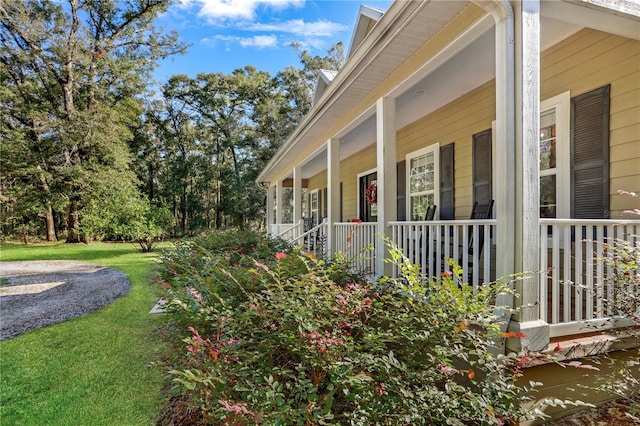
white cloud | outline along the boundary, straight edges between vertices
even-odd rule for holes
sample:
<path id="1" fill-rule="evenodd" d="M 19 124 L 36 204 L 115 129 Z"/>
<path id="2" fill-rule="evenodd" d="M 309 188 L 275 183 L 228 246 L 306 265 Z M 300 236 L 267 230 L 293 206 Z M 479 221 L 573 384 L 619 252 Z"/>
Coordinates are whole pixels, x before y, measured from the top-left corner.
<path id="1" fill-rule="evenodd" d="M 277 46 L 277 38 L 274 36 L 261 35 L 257 35 L 249 38 L 241 38 L 240 42 L 241 46 L 246 47 L 256 47 L 260 48 L 273 47 Z"/>
<path id="2" fill-rule="evenodd" d="M 303 5 L 305 0 L 182 0 L 184 7 L 199 7 L 199 15 L 216 21 L 237 20 L 252 20 L 255 16 L 255 12 L 258 7 L 264 6 L 281 9 L 293 6 L 299 6 Z"/>
<path id="3" fill-rule="evenodd" d="M 259 31 L 277 31 L 310 36 L 331 36 L 338 32 L 347 30 L 348 26 L 324 20 L 319 20 L 315 22 L 306 22 L 302 19 L 295 19 L 280 23 L 274 23 L 268 24 L 256 23 L 247 27 L 248 30 Z"/>
<path id="4" fill-rule="evenodd" d="M 278 44 L 278 40 L 276 36 L 270 35 L 258 35 L 251 37 L 225 36 L 226 35 L 217 35 L 213 37 L 214 40 L 228 42 L 227 49 L 229 49 L 229 43 L 237 43 L 244 47 L 252 47 L 263 48 L 276 47 Z M 201 42 L 206 43 L 210 42 L 212 40 L 210 38 L 206 38 L 201 40 Z"/>

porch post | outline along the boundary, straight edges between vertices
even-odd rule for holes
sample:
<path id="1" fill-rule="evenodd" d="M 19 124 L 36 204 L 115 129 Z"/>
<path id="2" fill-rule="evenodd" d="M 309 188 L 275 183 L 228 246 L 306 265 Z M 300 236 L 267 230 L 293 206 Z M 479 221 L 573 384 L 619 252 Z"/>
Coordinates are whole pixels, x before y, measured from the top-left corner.
<path id="1" fill-rule="evenodd" d="M 387 222 L 396 220 L 397 216 L 396 193 L 397 188 L 396 153 L 396 131 L 395 127 L 396 117 L 396 101 L 392 98 L 385 97 L 378 99 L 376 105 L 376 126 L 377 168 L 377 234 L 391 238 L 391 229 L 387 227 Z M 376 238 L 375 257 L 376 276 L 391 275 L 393 266 L 384 262 L 387 252 L 386 246 L 381 238 Z"/>
<path id="2" fill-rule="evenodd" d="M 515 246 L 515 241 L 513 237 L 515 233 L 515 125 L 514 100 L 515 94 L 514 71 L 514 20 L 512 8 L 507 4 L 502 7 L 488 8 L 496 22 L 495 32 L 496 66 L 496 120 L 494 140 L 496 144 L 495 153 L 496 184 L 495 207 L 497 221 L 496 244 L 496 277 L 505 277 L 514 272 L 515 260 L 514 256 Z M 496 302 L 502 306 L 513 306 L 513 299 L 504 297 Z M 480 6 L 487 7 L 488 2 L 481 2 Z"/>
<path id="3" fill-rule="evenodd" d="M 266 190 L 267 192 L 267 209 L 266 220 L 267 222 L 266 226 L 267 234 L 274 234 L 273 229 L 274 217 L 273 213 L 274 203 L 273 190 L 273 186 L 267 186 Z"/>
<path id="4" fill-rule="evenodd" d="M 302 177 L 301 168 L 299 165 L 293 168 L 293 223 L 298 224 L 302 218 Z"/>
<path id="5" fill-rule="evenodd" d="M 279 180 L 276 184 L 276 210 L 275 215 L 276 225 L 280 225 L 282 222 L 283 195 L 283 181 Z M 279 227 L 276 232 L 280 232 Z"/>
<path id="6" fill-rule="evenodd" d="M 328 166 L 327 175 L 327 196 L 328 200 L 327 211 L 328 216 L 327 247 L 327 254 L 333 255 L 335 247 L 334 236 L 335 238 L 334 225 L 340 218 L 340 175 L 339 171 L 340 167 L 340 145 L 339 147 L 340 140 L 337 138 L 330 138 L 327 143 L 327 162 Z"/>
<path id="7" fill-rule="evenodd" d="M 540 318 L 539 272 L 540 242 L 539 215 L 539 115 L 540 93 L 540 0 L 524 0 L 513 2 L 515 21 L 515 86 L 515 124 L 516 128 L 515 153 L 516 176 L 515 205 L 515 271 L 532 273 L 531 277 L 517 281 L 516 286 L 519 297 L 516 312 L 510 330 L 525 334 L 524 338 L 507 340 L 507 348 L 514 350 L 528 350 L 537 351 L 545 348 L 549 343 L 549 325 Z"/>

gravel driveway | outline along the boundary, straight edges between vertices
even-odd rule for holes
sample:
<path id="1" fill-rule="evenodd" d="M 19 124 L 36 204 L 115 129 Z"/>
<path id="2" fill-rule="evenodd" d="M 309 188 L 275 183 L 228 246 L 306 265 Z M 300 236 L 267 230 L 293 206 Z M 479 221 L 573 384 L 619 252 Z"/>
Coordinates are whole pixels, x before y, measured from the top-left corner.
<path id="1" fill-rule="evenodd" d="M 105 306 L 120 297 L 128 293 L 129 289 L 128 277 L 122 272 L 95 264 L 72 261 L 27 261 L 25 262 L 0 262 L 0 277 L 4 279 L 0 291 L 0 340 L 10 338 L 34 329 L 83 315 Z"/>

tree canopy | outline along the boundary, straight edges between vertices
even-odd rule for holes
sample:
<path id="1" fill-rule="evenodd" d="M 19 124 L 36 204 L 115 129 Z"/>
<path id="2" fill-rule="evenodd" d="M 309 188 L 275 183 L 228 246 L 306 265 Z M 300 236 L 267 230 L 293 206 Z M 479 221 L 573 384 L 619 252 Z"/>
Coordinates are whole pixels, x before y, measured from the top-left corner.
<path id="1" fill-rule="evenodd" d="M 312 56 L 297 45 L 301 68 L 289 67 L 272 76 L 249 65 L 229 73 L 202 73 L 194 77 L 174 75 L 154 94 L 148 84 L 158 60 L 186 50 L 176 34 L 166 34 L 154 28 L 153 20 L 173 3 L 168 0 L 125 2 L 114 0 L 27 0 L 0 4 L 0 137 L 7 142 L 2 144 L 0 187 L 2 234 L 41 233 L 49 240 L 56 239 L 59 232 L 66 231 L 67 242 L 80 242 L 90 238 L 133 239 L 133 230 L 115 223 L 172 223 L 171 234 L 182 235 L 214 228 L 257 226 L 264 220 L 264 190 L 254 182 L 258 173 L 311 107 L 313 92 L 319 69 L 338 69 L 344 60 L 342 44 L 335 45 L 326 56 Z M 157 210 L 170 212 L 171 220 Z"/>

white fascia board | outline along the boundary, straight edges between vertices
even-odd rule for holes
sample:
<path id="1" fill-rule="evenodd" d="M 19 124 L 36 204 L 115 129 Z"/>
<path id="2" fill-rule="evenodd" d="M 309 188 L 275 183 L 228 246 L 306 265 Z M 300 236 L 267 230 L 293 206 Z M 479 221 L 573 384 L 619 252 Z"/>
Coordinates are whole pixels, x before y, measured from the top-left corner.
<path id="1" fill-rule="evenodd" d="M 586 27 L 640 41 L 640 0 L 578 0 L 562 1 L 542 1 L 541 6 L 541 15 L 547 17 L 584 27 Z"/>
<path id="2" fill-rule="evenodd" d="M 384 42 L 380 40 L 387 27 L 392 27 L 405 10 L 419 4 L 411 1 L 395 1 L 384 14 L 383 26 L 377 25 L 371 32 L 372 36 L 363 41 L 363 48 L 358 50 L 353 56 L 349 58 L 325 92 L 305 117 L 268 163 L 256 179 L 257 183 L 267 181 L 267 176 L 271 175 L 280 163 L 303 136 L 309 127 L 319 119 L 321 112 L 328 109 L 339 98 L 339 94 L 344 90 L 343 86 L 347 84 L 354 72 L 368 52 L 384 48 Z"/>
<path id="3" fill-rule="evenodd" d="M 384 14 L 384 10 L 365 5 L 361 5 L 359 11 L 354 28 L 351 39 L 348 52 L 346 57 L 350 57 L 357 49 L 367 35 L 366 31 L 371 21 L 378 22 Z"/>

